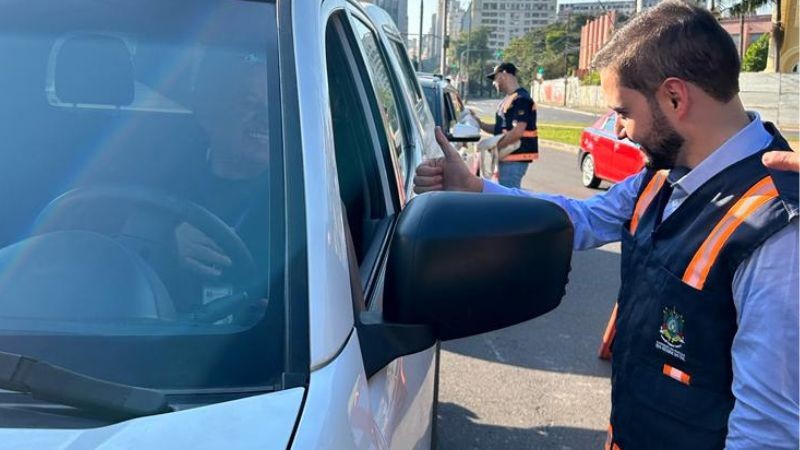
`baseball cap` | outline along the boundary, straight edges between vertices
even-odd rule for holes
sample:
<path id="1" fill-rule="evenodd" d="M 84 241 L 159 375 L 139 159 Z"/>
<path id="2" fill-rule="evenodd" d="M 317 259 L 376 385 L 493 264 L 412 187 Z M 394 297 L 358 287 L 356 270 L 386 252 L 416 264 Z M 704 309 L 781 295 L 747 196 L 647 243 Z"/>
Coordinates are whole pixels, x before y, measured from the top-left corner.
<path id="1" fill-rule="evenodd" d="M 517 70 L 516 66 L 512 63 L 507 62 L 503 62 L 495 67 L 493 71 L 485 76 L 492 81 L 498 73 L 505 72 L 510 74 L 516 76 Z"/>

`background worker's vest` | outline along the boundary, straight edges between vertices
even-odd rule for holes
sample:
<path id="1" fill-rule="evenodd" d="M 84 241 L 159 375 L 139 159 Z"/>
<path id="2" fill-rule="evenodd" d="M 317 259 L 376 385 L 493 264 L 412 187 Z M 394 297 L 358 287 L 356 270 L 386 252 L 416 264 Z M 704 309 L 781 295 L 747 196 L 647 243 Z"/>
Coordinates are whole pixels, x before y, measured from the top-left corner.
<path id="1" fill-rule="evenodd" d="M 661 217 L 672 190 L 664 172 L 651 172 L 645 177 L 633 217 L 623 230 L 621 275 L 622 279 L 613 355 L 611 424 L 606 448 L 626 450 L 651 449 L 723 449 L 727 430 L 727 420 L 733 407 L 731 345 L 738 326 L 732 292 L 732 281 L 738 266 L 769 237 L 786 226 L 798 213 L 798 174 L 768 171 L 760 161 L 766 149 L 729 167 L 703 185 L 662 223 Z M 771 125 L 766 124 L 775 138 L 768 149 L 787 149 L 788 145 Z"/>
<path id="2" fill-rule="evenodd" d="M 520 88 L 517 91 L 505 97 L 502 103 L 498 106 L 498 110 L 495 115 L 495 123 L 494 134 L 497 135 L 508 132 L 513 129 L 515 120 L 525 120 L 527 125 L 526 129 L 521 138 L 519 147 L 510 154 L 501 159 L 505 162 L 530 162 L 538 159 L 538 142 L 537 117 L 536 106 L 527 90 Z M 524 116 L 518 115 L 523 111 L 515 111 L 515 105 L 518 100 L 518 98 L 526 111 Z"/>

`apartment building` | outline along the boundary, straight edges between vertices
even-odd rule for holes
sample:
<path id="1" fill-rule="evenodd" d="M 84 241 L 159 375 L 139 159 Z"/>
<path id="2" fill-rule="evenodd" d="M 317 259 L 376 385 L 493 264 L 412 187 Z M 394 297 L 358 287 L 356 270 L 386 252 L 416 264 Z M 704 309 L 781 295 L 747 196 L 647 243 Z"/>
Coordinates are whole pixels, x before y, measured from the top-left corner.
<path id="1" fill-rule="evenodd" d="M 488 43 L 489 48 L 493 51 L 505 49 L 513 38 L 522 36 L 533 29 L 545 26 L 556 21 L 556 11 L 557 0 L 473 0 L 472 4 L 461 23 L 469 25 L 470 21 L 473 30 L 483 27 L 491 30 Z"/>

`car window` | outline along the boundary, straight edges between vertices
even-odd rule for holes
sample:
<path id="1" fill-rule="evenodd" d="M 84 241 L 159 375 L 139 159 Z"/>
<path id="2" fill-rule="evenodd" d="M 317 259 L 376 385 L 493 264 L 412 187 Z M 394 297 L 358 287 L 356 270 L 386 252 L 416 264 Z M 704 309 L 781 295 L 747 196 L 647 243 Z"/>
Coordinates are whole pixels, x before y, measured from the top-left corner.
<path id="1" fill-rule="evenodd" d="M 340 194 L 346 214 L 357 262 L 362 272 L 361 278 L 365 286 L 370 282 L 382 245 L 388 234 L 389 221 L 399 207 L 396 194 L 390 187 L 391 164 L 388 157 L 392 150 L 387 141 L 382 107 L 375 102 L 366 62 L 358 47 L 358 37 L 351 31 L 344 15 L 340 13 L 331 19 L 326 31 L 327 71 L 336 160 Z"/>
<path id="2" fill-rule="evenodd" d="M 0 152 L 0 269 L 0 351 L 26 354 L 83 374 L 130 385 L 192 393 L 202 390 L 224 392 L 269 390 L 281 386 L 286 344 L 283 292 L 272 283 L 284 272 L 283 209 L 280 80 L 276 4 L 222 0 L 167 4 L 160 0 L 116 0 L 110 3 L 67 0 L 51 3 L 4 0 L 0 17 L 0 56 L 7 69 L 0 71 L 0 135 L 4 136 Z"/>
<path id="3" fill-rule="evenodd" d="M 440 110 L 439 103 L 436 92 L 436 88 L 432 86 L 424 86 L 423 90 L 425 97 L 435 122 L 437 126 L 441 126 L 443 123 Z"/>
<path id="4" fill-rule="evenodd" d="M 379 105 L 393 153 L 393 160 L 397 167 L 397 174 L 399 178 L 399 184 L 404 187 L 400 191 L 404 193 L 405 180 L 407 173 L 406 139 L 404 135 L 401 113 L 398 101 L 402 98 L 398 95 L 392 82 L 390 72 L 375 35 L 364 22 L 356 18 L 353 24 L 373 86 L 376 99 Z"/>
<path id="5" fill-rule="evenodd" d="M 456 112 L 453 100 L 450 93 L 445 91 L 444 93 L 445 117 L 445 122 L 450 130 L 456 124 L 458 116 Z"/>
<path id="6" fill-rule="evenodd" d="M 400 42 L 390 38 L 391 46 L 391 50 L 394 54 L 396 58 L 400 63 L 401 67 L 401 72 L 399 76 L 409 93 L 411 94 L 414 104 L 422 100 L 422 96 L 415 74 L 414 70 L 408 58 L 408 55 L 404 45 Z"/>
<path id="7" fill-rule="evenodd" d="M 613 136 L 615 133 L 614 126 L 615 128 L 616 115 L 614 114 L 610 114 L 606 119 L 602 129 L 607 132 Z"/>

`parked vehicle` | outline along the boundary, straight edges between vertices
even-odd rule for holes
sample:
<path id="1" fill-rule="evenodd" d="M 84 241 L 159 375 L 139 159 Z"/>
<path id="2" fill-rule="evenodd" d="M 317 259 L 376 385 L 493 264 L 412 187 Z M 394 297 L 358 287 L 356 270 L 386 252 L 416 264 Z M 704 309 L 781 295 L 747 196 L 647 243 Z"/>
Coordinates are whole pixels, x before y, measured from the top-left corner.
<path id="1" fill-rule="evenodd" d="M 502 328 L 541 315 L 557 306 L 564 292 L 572 248 L 572 226 L 560 207 L 536 199 L 442 192 L 412 197 L 412 172 L 425 153 L 412 136 L 417 121 L 390 51 L 362 6 L 346 0 L 296 1 L 199 0 L 187 3 L 146 0 L 36 2 L 9 0 L 0 5 L 0 54 L 8 70 L 0 71 L 0 137 L 0 213 L 0 441 L 5 448 L 287 449 L 429 449 L 434 439 L 439 342 Z"/>
<path id="2" fill-rule="evenodd" d="M 645 163 L 645 157 L 638 145 L 627 139 L 619 139 L 616 135 L 614 129 L 617 114 L 612 111 L 603 115 L 591 126 L 584 129 L 581 136 L 578 160 L 581 173 L 581 181 L 584 186 L 592 188 L 597 188 L 602 180 L 616 183 L 642 170 Z"/>
<path id="3" fill-rule="evenodd" d="M 417 73 L 418 78 L 428 104 L 432 113 L 435 124 L 441 128 L 452 142 L 461 142 L 457 146 L 461 155 L 472 172 L 477 175 L 481 175 L 480 154 L 472 143 L 480 139 L 480 129 L 475 136 L 468 139 L 457 139 L 452 135 L 452 131 L 466 108 L 457 91 L 450 82 L 440 75 L 425 73 Z"/>

